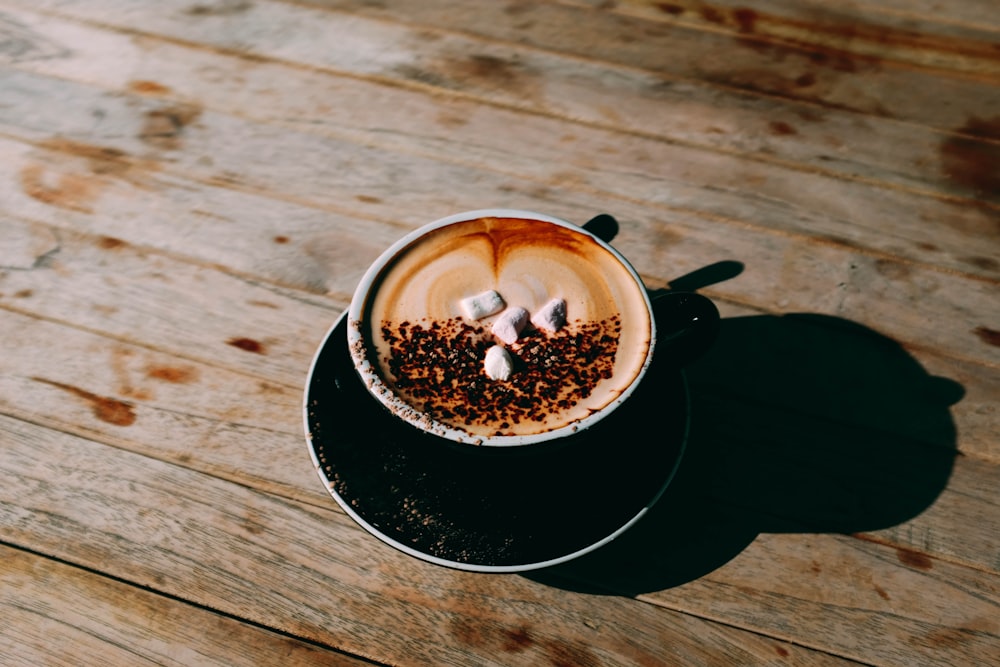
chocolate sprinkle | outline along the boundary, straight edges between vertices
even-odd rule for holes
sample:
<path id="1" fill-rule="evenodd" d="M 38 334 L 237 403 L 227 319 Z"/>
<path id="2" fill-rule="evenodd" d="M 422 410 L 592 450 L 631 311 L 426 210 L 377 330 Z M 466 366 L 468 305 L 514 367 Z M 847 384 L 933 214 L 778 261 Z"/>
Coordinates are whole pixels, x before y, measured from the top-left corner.
<path id="1" fill-rule="evenodd" d="M 508 435 L 512 424 L 545 422 L 552 415 L 569 410 L 588 397 L 601 381 L 611 378 L 621 330 L 620 319 L 616 316 L 599 322 L 574 321 L 555 333 L 531 328 L 515 343 L 507 347 L 515 366 L 510 380 L 499 381 L 489 378 L 482 369 L 486 351 L 497 342 L 486 327 L 455 318 L 442 321 L 382 322 L 381 332 L 390 349 L 390 355 L 383 360 L 392 376 L 386 380 L 417 409 L 439 421 L 461 427 L 477 425 L 493 429 L 496 435 Z"/>

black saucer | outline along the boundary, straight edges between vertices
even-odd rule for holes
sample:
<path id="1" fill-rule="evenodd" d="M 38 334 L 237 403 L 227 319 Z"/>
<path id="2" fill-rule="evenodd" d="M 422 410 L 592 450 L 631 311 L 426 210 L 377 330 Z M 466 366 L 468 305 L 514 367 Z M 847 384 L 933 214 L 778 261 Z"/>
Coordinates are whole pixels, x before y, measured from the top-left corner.
<path id="1" fill-rule="evenodd" d="M 636 522 L 659 497 L 678 467 L 687 436 L 689 399 L 683 373 L 665 362 L 654 363 L 630 400 L 588 430 L 553 443 L 506 448 L 461 445 L 425 433 L 394 418 L 370 396 L 354 370 L 346 342 L 346 318 L 342 315 L 330 330 L 314 358 L 305 396 L 305 426 L 311 454 L 321 479 L 344 510 L 372 535 L 410 555 L 435 563 L 466 570 L 500 572 L 531 570 L 564 562 L 607 543 Z"/>

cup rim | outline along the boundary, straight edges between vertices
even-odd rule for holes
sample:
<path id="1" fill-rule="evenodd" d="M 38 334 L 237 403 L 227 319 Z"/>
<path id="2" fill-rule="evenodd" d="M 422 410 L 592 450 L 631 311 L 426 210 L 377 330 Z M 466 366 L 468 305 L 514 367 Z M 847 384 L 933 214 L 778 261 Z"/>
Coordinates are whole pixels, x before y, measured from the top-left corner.
<path id="1" fill-rule="evenodd" d="M 656 340 L 656 325 L 651 301 L 641 277 L 625 257 L 608 243 L 582 227 L 557 217 L 525 209 L 501 208 L 491 208 L 465 211 L 446 216 L 412 230 L 390 245 L 368 268 L 357 285 L 348 308 L 347 345 L 355 368 L 369 392 L 394 416 L 427 433 L 459 443 L 495 447 L 514 447 L 535 444 L 570 436 L 595 424 L 612 413 L 631 396 L 645 375 L 652 361 Z M 430 232 L 458 223 L 489 217 L 534 220 L 554 224 L 589 237 L 617 260 L 634 281 L 647 312 L 649 324 L 649 340 L 644 360 L 631 382 L 607 405 L 583 418 L 559 427 L 538 433 L 518 435 L 480 435 L 437 421 L 415 408 L 396 393 L 382 378 L 374 364 L 369 360 L 366 342 L 364 316 L 369 300 L 369 293 L 387 268 L 402 251 Z"/>

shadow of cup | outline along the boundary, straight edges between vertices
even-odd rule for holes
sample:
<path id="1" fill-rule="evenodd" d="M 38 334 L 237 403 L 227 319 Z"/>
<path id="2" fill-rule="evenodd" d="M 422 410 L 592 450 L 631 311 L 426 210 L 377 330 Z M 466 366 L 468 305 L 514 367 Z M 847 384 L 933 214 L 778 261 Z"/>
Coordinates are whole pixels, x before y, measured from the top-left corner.
<path id="1" fill-rule="evenodd" d="M 856 323 L 829 316 L 794 314 L 782 316 L 753 316 L 722 320 L 714 347 L 687 369 L 692 401 L 692 421 L 687 453 L 670 487 L 640 522 L 619 539 L 578 560 L 534 573 L 532 578 L 556 586 L 578 590 L 634 594 L 673 587 L 704 576 L 734 558 L 761 533 L 854 533 L 892 527 L 915 517 L 932 504 L 946 484 L 954 462 L 956 431 L 948 408 L 962 398 L 963 388 L 952 380 L 931 376 L 900 345 Z"/>

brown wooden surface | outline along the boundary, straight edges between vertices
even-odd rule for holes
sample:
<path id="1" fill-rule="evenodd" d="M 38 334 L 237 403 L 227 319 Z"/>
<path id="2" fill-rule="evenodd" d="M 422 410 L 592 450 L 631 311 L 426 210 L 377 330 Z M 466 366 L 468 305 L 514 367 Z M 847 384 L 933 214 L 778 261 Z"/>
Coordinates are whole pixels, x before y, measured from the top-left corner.
<path id="1" fill-rule="evenodd" d="M 986 665 L 1000 653 L 1000 18 L 992 0 L 869 0 L 831 5 L 810 0 L 718 1 L 552 0 L 547 2 L 195 0 L 136 3 L 123 0 L 0 0 L 0 619 L 0 663 L 7 665 L 149 664 L 628 665 Z M 407 230 L 454 211 L 495 206 L 530 208 L 582 223 L 598 212 L 613 213 L 622 227 L 614 242 L 653 289 L 720 261 L 743 269 L 701 286 L 725 317 L 717 346 L 689 370 L 694 407 L 690 450 L 674 484 L 646 519 L 609 547 L 565 566 L 526 575 L 482 575 L 441 568 L 403 555 L 368 535 L 338 508 L 314 473 L 301 427 L 302 392 L 312 355 L 372 259 Z"/>

